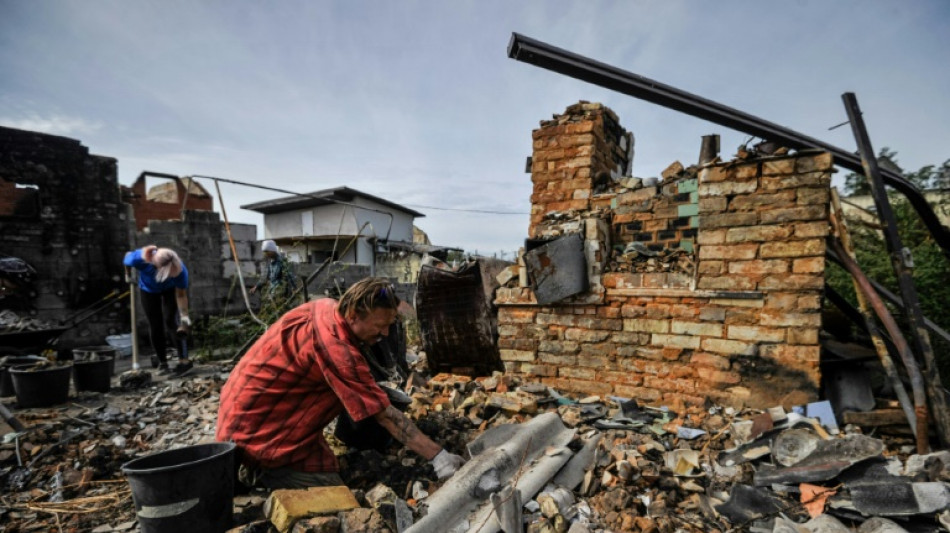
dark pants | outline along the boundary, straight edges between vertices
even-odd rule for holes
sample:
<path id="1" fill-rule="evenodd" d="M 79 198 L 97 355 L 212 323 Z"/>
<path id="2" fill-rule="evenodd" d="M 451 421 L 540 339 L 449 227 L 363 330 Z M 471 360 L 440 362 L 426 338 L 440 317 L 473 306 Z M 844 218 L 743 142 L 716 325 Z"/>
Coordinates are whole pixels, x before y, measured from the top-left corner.
<path id="1" fill-rule="evenodd" d="M 178 311 L 174 288 L 160 293 L 151 293 L 140 290 L 141 299 L 148 323 L 151 343 L 157 357 L 162 365 L 167 365 L 166 348 L 168 339 L 177 344 L 179 339 L 177 334 L 178 320 Z"/>

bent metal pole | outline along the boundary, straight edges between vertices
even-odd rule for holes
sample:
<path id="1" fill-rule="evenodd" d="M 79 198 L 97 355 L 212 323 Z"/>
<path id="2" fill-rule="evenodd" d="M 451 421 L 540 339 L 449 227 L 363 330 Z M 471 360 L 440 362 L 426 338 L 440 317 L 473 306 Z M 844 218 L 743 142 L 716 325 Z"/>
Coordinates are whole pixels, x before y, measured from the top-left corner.
<path id="1" fill-rule="evenodd" d="M 898 229 L 897 223 L 863 119 L 856 97 L 853 93 L 844 93 L 842 97 L 859 151 L 864 171 L 867 178 L 877 211 L 883 225 L 883 234 L 906 309 L 906 315 L 917 353 L 923 364 L 923 374 L 932 412 L 937 428 L 937 433 L 942 446 L 950 446 L 950 411 L 940 378 L 928 332 L 924 323 L 917 292 L 911 273 L 913 266 L 912 258 L 908 249 L 904 247 Z"/>

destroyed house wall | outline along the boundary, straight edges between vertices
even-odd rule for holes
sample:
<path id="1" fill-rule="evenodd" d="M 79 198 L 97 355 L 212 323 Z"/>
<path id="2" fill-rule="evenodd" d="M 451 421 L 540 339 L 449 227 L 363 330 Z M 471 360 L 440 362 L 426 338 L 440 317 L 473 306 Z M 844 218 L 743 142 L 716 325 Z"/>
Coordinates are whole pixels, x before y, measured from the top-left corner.
<path id="1" fill-rule="evenodd" d="M 660 403 L 719 401 L 763 407 L 778 403 L 789 393 L 811 398 L 817 396 L 820 314 L 832 160 L 830 154 L 820 152 L 747 159 L 672 171 L 656 188 L 615 172 L 623 131 L 613 133 L 614 114 L 598 104 L 579 103 L 534 132 L 532 219 L 528 237 L 535 239 L 577 233 L 583 237 L 590 289 L 585 293 L 539 306 L 532 279 L 515 275 L 495 294 L 499 312 L 499 349 L 507 372 L 539 380 L 561 389 L 590 394 L 612 394 Z M 651 272 L 621 258 L 635 251 L 638 263 L 656 252 L 683 262 L 688 272 L 676 272 L 670 265 Z M 611 179 L 604 187 L 589 177 L 605 174 Z"/>
<path id="2" fill-rule="evenodd" d="M 143 231 L 151 220 L 180 220 L 185 210 L 213 211 L 213 201 L 210 195 L 199 185 L 188 178 L 183 180 L 179 178 L 159 178 L 169 180 L 152 188 L 152 190 L 146 191 L 146 176 L 141 176 L 128 188 L 122 187 L 127 196 L 127 201 L 132 205 L 136 224 L 136 231 Z"/>
<path id="3" fill-rule="evenodd" d="M 56 322 L 94 306 L 114 290 L 125 290 L 122 259 L 131 238 L 130 212 L 120 197 L 115 159 L 93 155 L 77 140 L 10 128 L 0 127 L 0 253 L 20 258 L 37 270 L 37 278 L 25 297 L 16 302 L 6 298 L 0 299 L 0 307 L 33 316 L 38 319 Z M 121 303 L 106 307 L 59 336 L 59 347 L 101 344 L 105 335 L 117 333 L 122 323 L 127 324 L 128 311 Z"/>

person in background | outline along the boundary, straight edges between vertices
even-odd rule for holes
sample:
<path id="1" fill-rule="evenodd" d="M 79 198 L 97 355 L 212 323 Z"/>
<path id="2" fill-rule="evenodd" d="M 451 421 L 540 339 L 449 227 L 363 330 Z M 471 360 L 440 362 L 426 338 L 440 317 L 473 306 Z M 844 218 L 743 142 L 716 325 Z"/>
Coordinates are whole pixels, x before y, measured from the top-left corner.
<path id="1" fill-rule="evenodd" d="M 289 297 L 296 288 L 296 281 L 286 258 L 278 249 L 274 240 L 265 240 L 262 244 L 262 251 L 265 258 L 265 273 L 259 279 L 257 284 L 248 291 L 253 294 L 267 286 L 266 293 L 262 294 L 262 297 L 274 298 L 276 296 Z"/>
<path id="2" fill-rule="evenodd" d="M 149 245 L 140 249 L 129 252 L 125 255 L 124 265 L 139 270 L 139 290 L 149 329 L 151 343 L 158 361 L 159 373 L 182 376 L 194 367 L 184 350 L 174 371 L 169 369 L 166 352 L 167 339 L 173 340 L 176 344 L 185 339 L 190 330 L 191 322 L 188 312 L 189 303 L 187 290 L 189 286 L 189 277 L 188 270 L 175 251 L 168 248 L 160 248 L 154 245 Z"/>
<path id="3" fill-rule="evenodd" d="M 376 383 L 363 351 L 387 335 L 396 318 L 400 301 L 388 279 L 371 277 L 353 284 L 338 301 L 327 297 L 307 302 L 287 312 L 265 332 L 241 359 L 221 390 L 216 435 L 218 441 L 236 443 L 240 458 L 239 479 L 248 486 L 272 489 L 343 485 L 337 459 L 323 436 L 323 429 L 344 411 L 356 422 L 372 418 L 395 439 L 429 461 L 439 479 L 451 476 L 464 462 L 463 458 L 447 451 L 420 431 L 409 418 L 392 405 L 386 392 Z"/>

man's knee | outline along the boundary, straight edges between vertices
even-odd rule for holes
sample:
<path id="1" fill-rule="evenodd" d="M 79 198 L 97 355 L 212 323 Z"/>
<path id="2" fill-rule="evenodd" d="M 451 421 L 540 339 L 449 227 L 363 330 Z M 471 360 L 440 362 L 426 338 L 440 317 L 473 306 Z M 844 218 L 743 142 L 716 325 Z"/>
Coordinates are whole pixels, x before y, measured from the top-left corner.
<path id="1" fill-rule="evenodd" d="M 304 472 L 286 468 L 271 469 L 251 468 L 242 465 L 239 469 L 238 478 L 242 483 L 250 487 L 264 488 L 269 490 L 282 489 L 301 489 L 310 487 L 331 486 L 340 486 L 345 484 L 339 474 L 335 472 Z"/>

